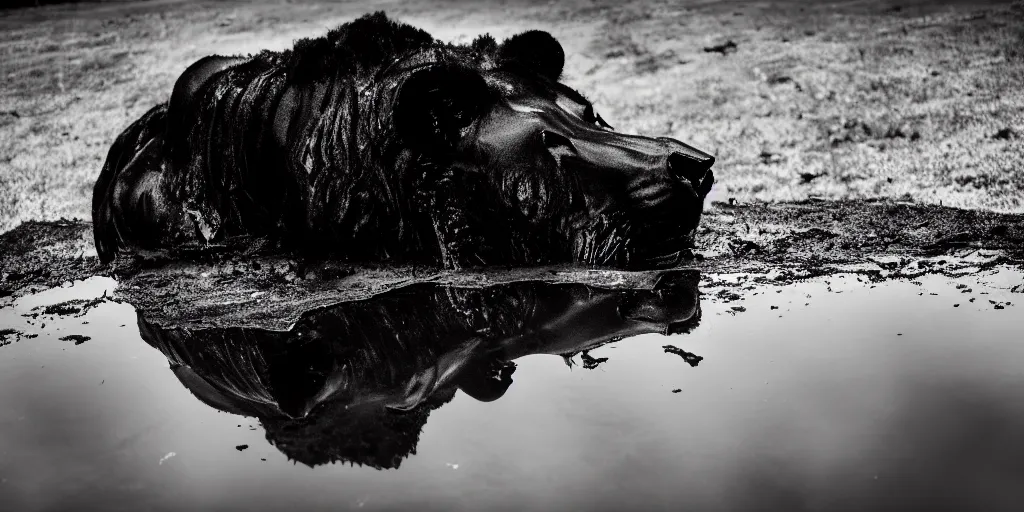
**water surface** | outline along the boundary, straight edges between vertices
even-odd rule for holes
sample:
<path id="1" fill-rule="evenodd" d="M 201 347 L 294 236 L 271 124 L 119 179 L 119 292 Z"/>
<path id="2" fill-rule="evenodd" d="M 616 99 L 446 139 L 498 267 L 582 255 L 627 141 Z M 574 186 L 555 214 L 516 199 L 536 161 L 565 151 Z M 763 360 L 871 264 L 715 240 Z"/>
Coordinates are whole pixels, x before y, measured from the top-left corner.
<path id="1" fill-rule="evenodd" d="M 28 297 L 0 311 L 0 329 L 8 329 L 0 357 L 0 510 L 356 509 L 499 510 L 547 509 L 842 510 L 1022 510 L 1024 490 L 1024 325 L 1012 286 L 1022 282 L 1019 271 L 999 269 L 975 275 L 873 283 L 852 274 L 781 286 L 722 286 L 720 276 L 705 276 L 700 291 L 692 277 L 676 280 L 667 291 L 616 291 L 529 282 L 477 291 L 422 285 L 309 315 L 290 333 L 247 329 L 178 329 L 149 323 L 126 303 L 81 301 L 87 311 L 41 314 L 44 304 L 97 296 L 114 283 L 98 279 Z"/>

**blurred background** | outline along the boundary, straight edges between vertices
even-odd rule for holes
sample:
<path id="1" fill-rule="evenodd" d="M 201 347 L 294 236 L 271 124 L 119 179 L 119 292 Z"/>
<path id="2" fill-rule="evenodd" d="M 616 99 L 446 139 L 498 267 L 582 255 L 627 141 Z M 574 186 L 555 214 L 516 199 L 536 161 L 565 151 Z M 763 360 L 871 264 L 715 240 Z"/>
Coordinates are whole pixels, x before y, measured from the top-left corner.
<path id="1" fill-rule="evenodd" d="M 717 155 L 717 184 L 711 200 L 793 200 L 807 198 L 895 198 L 907 201 L 1010 212 L 1024 212 L 1024 3 L 1004 1 L 802 1 L 594 0 L 516 1 L 423 0 L 338 2 L 291 0 L 187 2 L 183 0 L 61 2 L 8 0 L 0 15 L 0 233 L 28 219 L 89 218 L 92 185 L 117 134 L 154 104 L 167 100 L 174 80 L 192 61 L 209 54 L 244 54 L 289 47 L 296 38 L 313 36 L 375 9 L 425 29 L 442 41 L 465 42 L 484 32 L 501 39 L 524 29 L 547 29 L 560 40 L 568 55 L 564 81 L 590 98 L 604 118 L 620 131 L 674 137 Z"/>

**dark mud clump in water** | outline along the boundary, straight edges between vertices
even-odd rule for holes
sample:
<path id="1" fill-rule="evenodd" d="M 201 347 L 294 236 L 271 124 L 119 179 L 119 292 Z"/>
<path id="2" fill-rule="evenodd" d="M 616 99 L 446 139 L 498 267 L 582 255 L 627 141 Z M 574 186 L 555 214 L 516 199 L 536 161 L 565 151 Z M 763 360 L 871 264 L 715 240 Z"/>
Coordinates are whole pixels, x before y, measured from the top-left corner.
<path id="1" fill-rule="evenodd" d="M 80 314 L 83 309 L 69 302 L 56 304 L 50 305 L 43 308 L 41 313 L 47 315 L 67 315 Z"/>
<path id="2" fill-rule="evenodd" d="M 39 334 L 25 333 L 12 328 L 4 328 L 0 330 L 0 348 L 22 339 L 31 339 L 37 337 Z"/>
<path id="3" fill-rule="evenodd" d="M 583 368 L 588 369 L 595 369 L 601 364 L 609 360 L 607 357 L 595 358 L 589 355 L 588 351 L 583 351 L 581 354 L 581 359 L 583 363 Z"/>
<path id="4" fill-rule="evenodd" d="M 104 293 L 103 296 L 91 299 L 75 299 L 62 302 L 41 307 L 34 308 L 32 314 L 27 316 L 35 317 L 42 315 L 51 315 L 66 316 L 73 315 L 77 317 L 83 316 L 92 309 L 104 303 L 113 300 Z"/>
<path id="5" fill-rule="evenodd" d="M 663 345 L 664 352 L 678 355 L 684 359 L 691 367 L 696 367 L 704 358 L 679 348 L 672 345 Z"/>
<path id="6" fill-rule="evenodd" d="M 74 341 L 75 345 L 80 345 L 91 339 L 89 336 L 82 335 L 76 334 L 71 334 L 73 335 L 68 335 L 60 338 L 61 341 Z"/>
<path id="7" fill-rule="evenodd" d="M 0 329 L 0 346 L 4 346 L 9 344 L 15 341 L 19 338 L 21 333 L 14 329 L 7 328 L 5 329 Z"/>

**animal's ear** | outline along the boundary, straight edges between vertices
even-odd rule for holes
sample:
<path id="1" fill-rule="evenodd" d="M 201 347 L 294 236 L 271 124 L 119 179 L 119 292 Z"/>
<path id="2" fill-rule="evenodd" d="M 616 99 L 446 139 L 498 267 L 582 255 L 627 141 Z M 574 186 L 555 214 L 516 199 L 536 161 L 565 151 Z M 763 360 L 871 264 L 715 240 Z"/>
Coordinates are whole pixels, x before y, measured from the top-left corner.
<path id="1" fill-rule="evenodd" d="M 560 43 L 548 32 L 536 30 L 531 30 L 513 36 L 505 40 L 498 49 L 498 57 L 500 61 L 514 63 L 521 65 L 553 80 L 558 80 L 564 67 L 565 55 Z"/>
<path id="2" fill-rule="evenodd" d="M 458 141 L 462 130 L 482 115 L 489 100 L 488 88 L 480 73 L 467 67 L 446 64 L 432 66 L 416 71 L 404 81 L 397 93 L 393 109 L 394 126 L 401 141 L 408 146 L 421 150 L 434 152 L 452 149 Z"/>

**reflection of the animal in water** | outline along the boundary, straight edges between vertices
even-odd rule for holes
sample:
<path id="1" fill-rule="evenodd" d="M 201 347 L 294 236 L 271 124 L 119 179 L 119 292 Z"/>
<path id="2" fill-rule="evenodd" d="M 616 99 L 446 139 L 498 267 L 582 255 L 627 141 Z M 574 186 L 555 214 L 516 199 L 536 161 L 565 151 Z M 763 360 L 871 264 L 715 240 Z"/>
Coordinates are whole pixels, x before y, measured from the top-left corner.
<path id="1" fill-rule="evenodd" d="M 697 325 L 700 315 L 696 272 L 676 271 L 664 273 L 650 289 L 619 289 L 528 281 L 472 289 L 430 284 L 413 285 L 362 301 L 348 302 L 307 314 L 288 332 L 236 327 L 201 329 L 162 327 L 148 322 L 141 314 L 139 322 L 143 339 L 166 355 L 176 376 L 201 401 L 222 411 L 260 418 L 269 441 L 290 458 L 312 466 L 337 461 L 383 468 L 396 468 L 414 449 L 430 411 L 450 401 L 458 388 L 476 400 L 491 401 L 501 397 L 510 386 L 516 358 L 541 353 L 569 356 L 632 335 L 655 332 L 666 334 L 684 333 Z"/>

